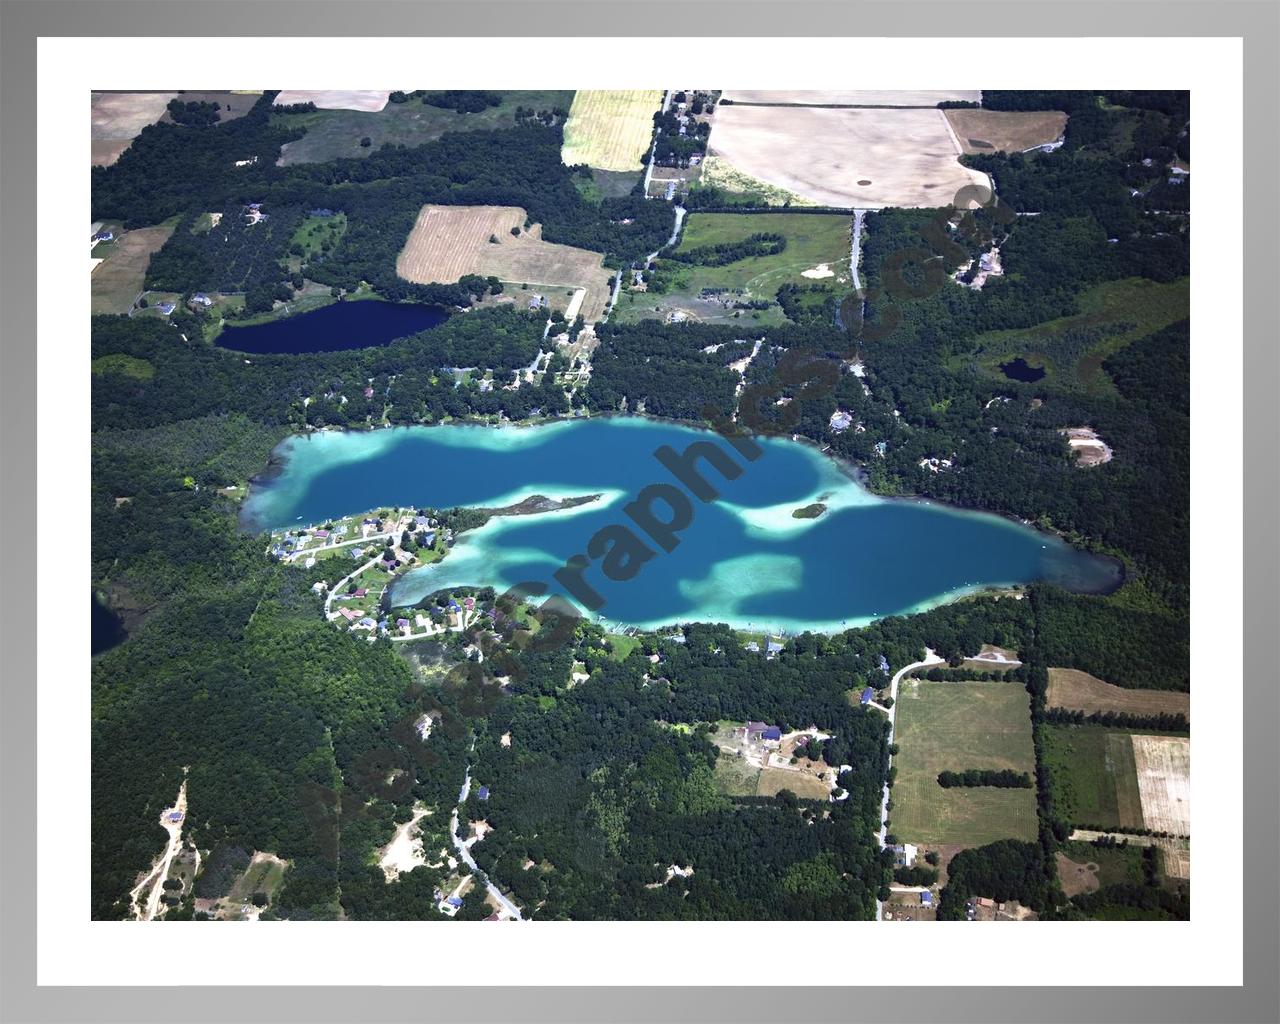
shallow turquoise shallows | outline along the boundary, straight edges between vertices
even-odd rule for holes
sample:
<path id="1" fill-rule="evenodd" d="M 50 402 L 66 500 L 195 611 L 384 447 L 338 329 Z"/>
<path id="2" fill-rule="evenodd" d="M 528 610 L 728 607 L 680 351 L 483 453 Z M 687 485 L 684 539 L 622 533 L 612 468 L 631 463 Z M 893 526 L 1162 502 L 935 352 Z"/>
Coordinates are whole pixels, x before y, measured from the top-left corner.
<path id="1" fill-rule="evenodd" d="M 763 455 L 749 462 L 716 434 L 638 418 L 608 418 L 499 429 L 460 425 L 390 429 L 364 433 L 323 433 L 286 440 L 276 452 L 282 472 L 254 488 L 244 512 L 246 526 L 273 529 L 386 506 L 503 506 L 534 494 L 557 498 L 600 493 L 600 501 L 555 513 L 495 518 L 481 529 L 466 532 L 442 562 L 409 572 L 393 588 L 396 604 L 409 604 L 439 589 L 463 585 L 506 587 L 525 582 L 544 582 L 554 594 L 566 592 L 552 575 L 602 527 L 626 525 L 655 553 L 629 581 L 610 581 L 595 558 L 582 576 L 606 601 L 594 614 L 610 624 L 649 628 L 687 621 L 721 621 L 742 627 L 773 630 L 830 630 L 927 608 L 984 587 L 1047 580 L 1077 591 L 1107 592 L 1121 582 L 1118 565 L 1012 521 L 923 502 L 876 498 L 850 478 L 837 463 L 805 444 L 779 439 L 762 440 Z M 690 496 L 694 517 L 669 554 L 647 539 L 622 510 L 648 484 L 677 482 L 653 454 L 663 444 L 680 452 L 699 440 L 715 442 L 743 471 L 730 482 L 702 462 L 701 473 L 721 494 L 709 503 Z M 822 500 L 829 510 L 817 519 L 795 519 L 792 510 Z M 660 519 L 669 514 L 660 501 L 654 507 Z"/>

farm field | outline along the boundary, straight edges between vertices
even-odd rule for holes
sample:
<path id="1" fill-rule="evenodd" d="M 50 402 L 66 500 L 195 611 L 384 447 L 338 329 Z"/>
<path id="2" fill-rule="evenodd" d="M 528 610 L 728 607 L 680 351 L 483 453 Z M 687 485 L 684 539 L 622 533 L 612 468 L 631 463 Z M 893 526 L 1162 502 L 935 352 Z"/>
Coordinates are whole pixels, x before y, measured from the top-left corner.
<path id="1" fill-rule="evenodd" d="M 940 207 L 952 204 L 958 191 L 966 185 L 990 186 L 986 174 L 963 167 L 957 160 L 961 150 L 942 112 L 936 109 L 881 109 L 742 106 L 719 106 L 708 154 L 738 172 L 819 205 L 841 208 Z"/>
<path id="2" fill-rule="evenodd" d="M 897 779 L 891 791 L 890 831 L 901 841 L 933 846 L 976 846 L 1007 838 L 1033 840 L 1037 833 L 1035 790 L 984 787 L 943 789 L 936 780 L 941 770 L 998 769 L 1034 772 L 1034 757 L 1028 696 L 1021 684 L 998 682 L 932 682 L 906 679 L 901 685 L 897 706 Z"/>
<path id="3" fill-rule="evenodd" d="M 309 102 L 314 103 L 318 109 L 344 109 L 374 112 L 381 110 L 387 103 L 390 90 L 281 90 L 274 101 L 274 106 L 286 106 Z"/>
<path id="4" fill-rule="evenodd" d="M 107 166 L 114 163 L 144 127 L 159 120 L 165 115 L 168 102 L 179 94 L 171 92 L 92 92 L 91 97 L 91 140 L 92 162 L 93 166 Z"/>
<path id="5" fill-rule="evenodd" d="M 966 154 L 1001 152 L 1017 153 L 1054 142 L 1062 136 L 1067 122 L 1067 115 L 1059 111 L 994 111 L 978 109 L 950 108 L 943 112 Z"/>
<path id="6" fill-rule="evenodd" d="M 837 288 L 848 283 L 850 218 L 844 215 L 783 213 L 749 214 L 693 213 L 687 218 L 676 254 L 742 240 L 759 233 L 784 235 L 787 247 L 775 255 L 750 256 L 722 266 L 703 266 L 667 258 L 658 260 L 647 291 L 633 297 L 638 319 L 661 316 L 678 309 L 699 320 L 715 320 L 734 316 L 733 301 L 772 300 L 783 284 L 808 285 L 826 282 Z M 780 314 L 770 317 L 770 322 L 786 322 Z M 704 290 L 723 294 L 703 296 Z"/>
<path id="7" fill-rule="evenodd" d="M 468 274 L 497 277 L 507 285 L 530 285 L 529 298 L 540 290 L 587 290 L 579 311 L 587 322 L 595 322 L 602 314 L 609 297 L 608 281 L 613 273 L 602 265 L 602 253 L 542 241 L 540 225 L 535 224 L 513 237 L 511 230 L 525 225 L 526 213 L 522 208 L 495 206 L 424 206 L 396 262 L 397 275 L 418 283 L 451 283 Z M 514 298 L 518 303 L 527 293 L 518 291 Z M 562 294 L 556 298 L 572 301 Z"/>
<path id="8" fill-rule="evenodd" d="M 978 102 L 982 96 L 980 90 L 728 90 L 723 97 L 735 104 L 777 104 L 800 105 L 935 107 L 940 102 L 950 100 Z"/>
<path id="9" fill-rule="evenodd" d="M 756 796 L 774 796 L 783 790 L 789 790 L 801 799 L 818 800 L 827 801 L 830 795 L 830 789 L 823 781 L 808 773 L 770 767 L 762 770 L 756 792 Z"/>
<path id="10" fill-rule="evenodd" d="M 564 131 L 562 162 L 568 166 L 586 164 L 594 168 L 616 171 L 634 171 L 643 167 L 642 158 L 651 145 L 653 134 L 653 116 L 661 106 L 663 90 L 580 90 L 575 93 Z"/>
<path id="11" fill-rule="evenodd" d="M 1190 835 L 1190 739 L 1182 736 L 1132 735 L 1131 740 L 1145 827 L 1178 835 Z"/>
<path id="12" fill-rule="evenodd" d="M 999 366 L 1017 355 L 1046 370 L 1044 384 L 1088 391 L 1095 394 L 1118 394 L 1102 363 L 1111 355 L 1138 340 L 1189 316 L 1189 277 L 1165 283 L 1137 278 L 1110 281 L 1085 290 L 1079 297 L 1081 312 L 1024 329 L 985 332 L 974 339 L 976 356 L 966 355 L 954 357 L 947 364 L 953 370 L 969 366 L 1002 381 L 1008 381 Z"/>
<path id="13" fill-rule="evenodd" d="M 137 295 L 143 290 L 145 274 L 152 254 L 160 249 L 171 235 L 176 225 L 176 219 L 160 225 L 127 231 L 117 237 L 103 262 L 95 266 L 91 274 L 91 310 L 93 314 L 121 314 L 129 312 Z"/>
<path id="14" fill-rule="evenodd" d="M 1180 714 L 1189 717 L 1189 694 L 1175 691 L 1139 690 L 1118 687 L 1079 670 L 1058 668 L 1050 668 L 1046 707 L 1082 711 L 1086 713 L 1105 712 L 1117 712 L 1137 715 Z"/>
<path id="15" fill-rule="evenodd" d="M 219 123 L 225 123 L 243 116 L 258 102 L 261 94 L 252 92 L 214 91 L 180 91 L 176 97 L 185 102 L 210 102 L 219 104 Z M 168 111 L 158 120 L 162 123 L 173 123 Z"/>
<path id="16" fill-rule="evenodd" d="M 480 112 L 460 114 L 453 110 L 424 104 L 418 98 L 402 103 L 388 103 L 377 111 L 358 109 L 321 109 L 313 112 L 292 114 L 276 113 L 271 120 L 284 126 L 307 128 L 306 136 L 283 145 L 278 164 L 282 166 L 327 161 L 341 157 L 366 157 L 387 143 L 417 146 L 438 138 L 446 132 L 505 128 L 515 125 L 515 110 L 521 106 L 535 110 L 568 109 L 573 97 L 572 91 L 504 91 L 502 103 Z M 360 147 L 360 140 L 367 135 L 371 140 L 371 147 Z"/>
<path id="17" fill-rule="evenodd" d="M 1071 726 L 1045 725 L 1045 758 L 1050 774 L 1056 809 L 1063 818 L 1074 823 L 1119 830 L 1145 827 L 1134 748 L 1129 733 L 1097 726 Z"/>

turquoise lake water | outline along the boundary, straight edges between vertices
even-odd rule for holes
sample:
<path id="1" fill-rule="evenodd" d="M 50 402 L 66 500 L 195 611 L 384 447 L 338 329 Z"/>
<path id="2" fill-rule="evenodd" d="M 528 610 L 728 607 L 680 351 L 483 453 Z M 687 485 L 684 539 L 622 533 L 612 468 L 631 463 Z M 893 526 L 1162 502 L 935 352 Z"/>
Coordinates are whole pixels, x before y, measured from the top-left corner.
<path id="1" fill-rule="evenodd" d="M 437 590 L 463 585 L 505 587 L 528 581 L 546 583 L 552 593 L 566 593 L 551 575 L 603 526 L 626 525 L 656 553 L 629 581 L 609 580 L 596 559 L 582 576 L 606 601 L 597 613 L 605 622 L 650 628 L 685 621 L 723 621 L 742 627 L 776 630 L 834 629 L 924 609 L 984 587 L 1047 580 L 1076 591 L 1108 592 L 1122 581 L 1119 566 L 1013 521 L 924 502 L 883 499 L 867 492 L 834 461 L 807 445 L 783 439 L 760 439 L 763 455 L 749 462 L 716 434 L 638 418 L 608 418 L 499 429 L 459 425 L 401 428 L 362 433 L 328 432 L 286 440 L 275 453 L 283 471 L 253 489 L 244 512 L 245 525 L 262 530 L 389 506 L 503 506 L 533 494 L 558 497 L 602 493 L 598 502 L 558 512 L 493 519 L 481 529 L 464 533 L 444 561 L 406 573 L 392 590 L 397 604 L 409 604 Z M 648 484 L 677 482 L 652 453 L 664 444 L 682 453 L 693 442 L 710 440 L 722 448 L 743 471 L 729 482 L 704 462 L 700 472 L 721 494 L 708 504 L 690 495 L 694 516 L 670 554 L 648 539 L 622 510 Z M 829 510 L 815 520 L 794 519 L 791 510 L 822 499 Z M 669 514 L 660 502 L 654 506 L 662 519 Z"/>

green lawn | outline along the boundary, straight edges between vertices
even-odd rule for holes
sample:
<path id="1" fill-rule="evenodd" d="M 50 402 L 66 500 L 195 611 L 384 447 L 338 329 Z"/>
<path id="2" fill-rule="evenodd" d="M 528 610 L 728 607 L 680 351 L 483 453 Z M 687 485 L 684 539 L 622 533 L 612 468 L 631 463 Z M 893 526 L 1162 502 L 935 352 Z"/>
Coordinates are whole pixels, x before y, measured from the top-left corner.
<path id="1" fill-rule="evenodd" d="M 724 266 L 689 266 L 673 261 L 660 261 L 664 271 L 674 275 L 680 293 L 696 295 L 704 288 L 722 288 L 747 292 L 754 298 L 772 298 L 783 283 L 806 285 L 821 281 L 835 283 L 838 277 L 848 275 L 851 221 L 845 215 L 784 213 L 755 214 L 693 213 L 688 217 L 676 253 L 685 252 L 704 247 L 743 240 L 757 233 L 780 234 L 787 239 L 786 249 L 775 255 L 747 257 Z M 828 278 L 805 278 L 802 273 L 825 263 L 836 276 Z"/>
<path id="2" fill-rule="evenodd" d="M 1099 826 L 1107 829 L 1142 828 L 1143 822 L 1133 751 L 1129 733 L 1098 726 L 1067 726 L 1051 725 L 1045 727 L 1045 757 L 1051 776 L 1055 809 L 1060 816 L 1073 823 Z"/>
<path id="3" fill-rule="evenodd" d="M 952 370 L 968 365 L 1003 381 L 1007 380 L 998 365 L 1020 355 L 1033 365 L 1046 368 L 1044 383 L 1101 394 L 1115 394 L 1114 386 L 1102 366 L 1106 358 L 1135 341 L 1189 316 L 1189 278 L 1166 283 L 1134 278 L 1107 282 L 1085 291 L 1080 298 L 1081 313 L 1023 329 L 988 332 L 975 337 L 973 354 L 958 355 L 951 360 Z"/>
<path id="4" fill-rule="evenodd" d="M 438 138 L 446 132 L 496 129 L 514 126 L 516 108 L 521 106 L 536 110 L 569 109 L 574 95 L 572 90 L 549 90 L 545 91 L 506 91 L 500 104 L 477 113 L 459 114 L 454 111 L 424 104 L 417 97 L 399 105 L 388 102 L 382 111 L 323 110 L 294 114 L 273 113 L 271 123 L 291 127 L 304 127 L 307 131 L 305 137 L 284 145 L 281 156 L 282 164 L 325 162 L 341 157 L 363 157 L 375 152 L 385 143 L 418 146 Z M 361 147 L 359 143 L 366 136 L 371 139 L 371 147 Z"/>
<path id="5" fill-rule="evenodd" d="M 641 643 L 640 638 L 624 635 L 610 635 L 608 639 L 611 649 L 611 658 L 616 661 L 621 662 L 625 661 L 632 651 L 639 647 Z"/>
<path id="6" fill-rule="evenodd" d="M 1034 772 L 1034 762 L 1028 694 L 1020 684 L 1000 682 L 936 683 L 908 680 L 900 686 L 895 737 L 900 752 L 894 760 L 898 776 L 891 792 L 890 831 L 901 840 L 920 844 L 976 846 L 1007 838 L 1030 840 L 1037 836 L 1035 790 L 982 787 L 943 789 L 936 780 L 942 770 L 999 769 Z"/>
<path id="7" fill-rule="evenodd" d="M 346 214 L 339 212 L 329 217 L 309 216 L 303 220 L 291 239 L 291 246 L 295 243 L 303 248 L 303 259 L 308 260 L 323 251 L 326 241 L 332 249 L 345 232 L 347 227 Z"/>

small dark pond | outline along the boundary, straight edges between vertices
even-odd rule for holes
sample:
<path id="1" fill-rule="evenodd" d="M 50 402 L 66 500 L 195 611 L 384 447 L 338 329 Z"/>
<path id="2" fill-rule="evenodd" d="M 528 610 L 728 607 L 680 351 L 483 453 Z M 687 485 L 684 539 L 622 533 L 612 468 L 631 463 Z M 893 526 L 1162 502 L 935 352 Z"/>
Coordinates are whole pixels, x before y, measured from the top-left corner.
<path id="1" fill-rule="evenodd" d="M 109 609 L 93 593 L 92 598 L 91 627 L 91 653 L 95 655 L 110 649 L 123 641 L 127 635 L 120 617 Z"/>
<path id="2" fill-rule="evenodd" d="M 1000 364 L 1000 368 L 1006 377 L 1021 382 L 1029 383 L 1038 381 L 1045 377 L 1046 372 L 1044 368 L 1030 366 L 1023 357 L 1018 357 L 1012 361 Z"/>
<path id="3" fill-rule="evenodd" d="M 378 300 L 338 301 L 312 311 L 249 326 L 227 327 L 214 341 L 219 347 L 250 354 L 292 354 L 347 350 L 381 345 L 437 326 L 448 318 L 448 313 L 439 307 L 413 303 L 395 303 Z"/>

